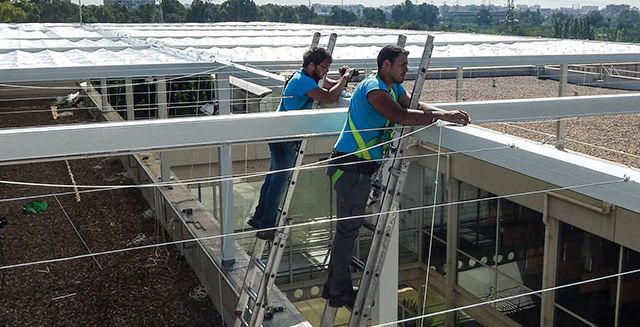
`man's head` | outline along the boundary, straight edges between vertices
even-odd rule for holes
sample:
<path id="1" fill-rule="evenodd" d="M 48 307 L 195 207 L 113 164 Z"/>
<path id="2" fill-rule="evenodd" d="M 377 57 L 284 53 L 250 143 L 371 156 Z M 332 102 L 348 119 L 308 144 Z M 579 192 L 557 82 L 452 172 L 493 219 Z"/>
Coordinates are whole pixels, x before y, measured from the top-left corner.
<path id="1" fill-rule="evenodd" d="M 327 73 L 332 62 L 332 58 L 330 54 L 323 48 L 314 47 L 306 51 L 303 57 L 303 64 L 302 66 L 306 73 L 310 75 L 313 79 L 319 80 L 324 77 Z"/>
<path id="2" fill-rule="evenodd" d="M 388 76 L 394 83 L 402 83 L 408 70 L 408 56 L 409 52 L 398 46 L 394 45 L 388 45 L 383 47 L 379 53 L 377 58 L 378 72 L 381 76 L 386 77 Z"/>

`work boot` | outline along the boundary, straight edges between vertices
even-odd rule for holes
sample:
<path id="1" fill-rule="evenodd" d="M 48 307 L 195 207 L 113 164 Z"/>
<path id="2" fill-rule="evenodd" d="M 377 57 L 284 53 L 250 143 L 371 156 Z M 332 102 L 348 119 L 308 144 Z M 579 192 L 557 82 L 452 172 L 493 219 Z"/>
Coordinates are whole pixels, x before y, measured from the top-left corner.
<path id="1" fill-rule="evenodd" d="M 256 237 L 262 240 L 273 241 L 275 237 L 276 230 L 272 229 L 268 230 L 261 230 L 256 233 Z"/>
<path id="2" fill-rule="evenodd" d="M 358 290 L 358 287 L 354 287 L 350 290 L 347 291 L 340 295 L 330 294 L 328 288 L 325 283 L 325 287 L 323 288 L 322 297 L 327 300 L 330 307 L 346 307 L 351 310 L 353 308 L 356 298 Z"/>
<path id="3" fill-rule="evenodd" d="M 258 229 L 260 229 L 261 228 L 259 220 L 254 216 L 247 221 L 247 224 L 253 228 Z"/>

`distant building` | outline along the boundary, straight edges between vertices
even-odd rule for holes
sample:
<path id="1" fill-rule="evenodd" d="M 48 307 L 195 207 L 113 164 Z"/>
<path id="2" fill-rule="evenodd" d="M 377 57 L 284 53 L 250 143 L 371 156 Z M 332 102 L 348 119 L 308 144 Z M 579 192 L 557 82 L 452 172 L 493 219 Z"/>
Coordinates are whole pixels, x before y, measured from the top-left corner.
<path id="1" fill-rule="evenodd" d="M 619 5 L 609 4 L 603 10 L 605 15 L 612 16 L 616 16 L 622 12 L 628 10 L 630 10 L 630 5 L 627 5 L 623 4 Z"/>
<path id="2" fill-rule="evenodd" d="M 318 4 L 316 3 L 312 5 L 315 13 L 322 16 L 322 15 L 327 16 L 331 14 L 331 8 L 337 5 L 332 5 Z M 346 5 L 342 6 L 338 5 L 337 6 L 342 9 L 354 13 L 356 16 L 361 17 L 365 6 L 361 5 Z"/>
<path id="3" fill-rule="evenodd" d="M 104 5 L 119 5 L 124 7 L 128 9 L 129 10 L 134 10 L 145 4 L 154 4 L 156 0 L 102 0 L 104 1 Z"/>
<path id="4" fill-rule="evenodd" d="M 593 11 L 598 11 L 599 9 L 599 7 L 597 6 L 582 6 L 580 9 L 581 13 L 586 14 L 587 14 Z"/>

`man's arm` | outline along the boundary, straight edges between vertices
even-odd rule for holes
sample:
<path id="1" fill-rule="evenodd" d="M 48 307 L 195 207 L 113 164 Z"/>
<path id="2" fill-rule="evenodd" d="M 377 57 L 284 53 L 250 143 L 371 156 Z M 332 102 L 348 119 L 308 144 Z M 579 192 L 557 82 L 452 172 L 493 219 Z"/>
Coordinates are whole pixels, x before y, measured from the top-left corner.
<path id="1" fill-rule="evenodd" d="M 422 112 L 433 111 L 440 111 L 443 109 L 440 109 L 424 102 L 419 102 L 417 110 L 424 111 Z M 410 104 L 411 100 L 411 95 L 409 95 L 407 91 L 398 99 L 398 101 L 403 108 L 408 108 Z"/>
<path id="2" fill-rule="evenodd" d="M 326 76 L 324 82 L 323 87 L 327 89 L 330 89 L 337 84 L 338 84 L 340 77 L 338 79 L 334 79 L 327 77 Z"/>
<path id="3" fill-rule="evenodd" d="M 367 97 L 372 106 L 382 115 L 386 118 L 398 124 L 410 126 L 431 124 L 437 120 L 441 120 L 464 125 L 469 124 L 469 117 L 466 112 L 457 110 L 451 111 L 446 111 L 424 104 L 427 109 L 431 108 L 434 110 L 424 110 L 419 106 L 420 110 L 410 109 L 405 108 L 404 104 L 408 105 L 407 98 L 410 102 L 410 98 L 405 94 L 399 98 L 399 103 L 394 101 L 386 91 L 382 90 L 373 90 L 368 93 Z"/>
<path id="4" fill-rule="evenodd" d="M 317 101 L 322 105 L 330 103 L 337 101 L 341 93 L 346 86 L 353 73 L 353 70 L 349 69 L 336 80 L 332 80 L 325 86 L 329 89 L 316 88 L 307 93 L 308 96 Z"/>
<path id="5" fill-rule="evenodd" d="M 338 79 L 334 79 L 330 78 L 327 76 L 325 76 L 325 81 L 323 85 L 323 87 L 327 89 L 331 89 L 332 87 L 338 83 Z M 356 70 L 351 69 L 347 66 L 342 66 L 339 70 L 339 75 L 341 76 L 348 72 L 350 69 L 354 72 L 349 76 L 351 77 L 355 76 Z"/>

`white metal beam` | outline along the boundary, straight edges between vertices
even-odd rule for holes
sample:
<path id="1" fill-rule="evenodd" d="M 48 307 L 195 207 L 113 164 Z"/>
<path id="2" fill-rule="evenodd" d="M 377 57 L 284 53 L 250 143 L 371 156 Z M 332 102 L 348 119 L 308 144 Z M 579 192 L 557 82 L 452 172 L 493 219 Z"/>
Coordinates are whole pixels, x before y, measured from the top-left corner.
<path id="1" fill-rule="evenodd" d="M 94 45 L 88 46 L 66 46 L 44 47 L 24 47 L 4 48 L 0 48 L 0 53 L 6 53 L 15 51 L 30 52 L 35 53 L 48 50 L 51 51 L 69 51 L 74 50 L 91 51 L 95 51 L 103 49 L 118 51 L 127 49 L 138 50 L 142 50 L 150 48 L 149 46 L 141 46 L 119 45 L 106 45 L 102 46 Z"/>
<path id="2" fill-rule="evenodd" d="M 537 55 L 515 56 L 461 57 L 435 57 L 431 59 L 430 69 L 464 67 L 522 66 L 523 65 L 556 65 L 565 63 L 570 64 L 616 63 L 623 63 L 640 62 L 640 54 L 635 53 L 633 54 L 597 54 L 575 55 Z M 353 68 L 364 69 L 376 67 L 375 57 L 370 59 L 335 59 L 333 63 L 334 66 L 348 65 Z M 300 62 L 294 60 L 288 61 L 284 60 L 278 61 L 254 61 L 256 60 L 242 61 L 238 60 L 239 63 L 254 65 L 260 67 L 277 67 L 298 66 Z M 419 64 L 419 58 L 409 58 L 409 65 L 416 68 Z"/>
<path id="3" fill-rule="evenodd" d="M 519 138 L 480 128 L 445 127 L 442 133 L 442 147 L 454 151 L 493 148 L 503 146 L 512 145 L 514 149 L 491 150 L 469 153 L 469 156 L 560 187 L 573 187 L 579 185 L 617 181 L 629 177 L 629 181 L 619 183 L 577 188 L 573 191 L 640 213 L 640 171 L 603 160 L 578 154 L 561 151 L 550 145 L 543 145 Z M 417 133 L 417 137 L 422 140 L 434 144 L 438 144 L 439 137 L 438 128 L 430 128 Z"/>
<path id="4" fill-rule="evenodd" d="M 143 151 L 149 151 L 250 142 L 261 142 L 299 137 L 306 135 L 313 136 L 324 134 L 337 134 L 344 121 L 345 109 L 326 109 L 313 111 L 295 111 L 283 113 L 263 113 L 240 115 L 226 115 L 207 117 L 198 117 L 104 123 L 7 129 L 0 130 L 0 164 L 14 163 L 21 161 L 43 161 L 71 157 L 95 156 L 119 153 L 129 153 Z"/>
<path id="5" fill-rule="evenodd" d="M 221 69 L 222 65 L 210 62 L 202 63 L 178 63 L 168 64 L 130 65 L 88 66 L 64 67 L 28 68 L 20 68 L 0 69 L 0 83 L 19 83 L 38 82 L 91 80 L 103 78 L 112 79 L 123 79 L 130 77 L 146 78 L 148 76 L 168 75 L 170 76 L 195 74 L 200 73 L 205 74 L 216 69 Z"/>
<path id="6" fill-rule="evenodd" d="M 24 161 L 45 160 L 67 157 L 90 156 L 108 154 L 240 143 L 260 142 L 296 138 L 303 136 L 337 135 L 344 122 L 346 108 L 307 111 L 275 112 L 253 114 L 182 118 L 74 125 L 21 128 L 0 130 L 0 164 Z M 567 117 L 629 113 L 639 112 L 640 93 L 633 94 L 533 99 L 434 104 L 443 109 L 461 109 L 469 112 L 474 122 L 517 121 L 545 118 L 552 119 Z"/>
<path id="7" fill-rule="evenodd" d="M 343 125 L 346 110 L 342 108 L 307 111 L 280 112 L 254 114 L 139 121 L 9 129 L 0 130 L 0 165 L 21 162 L 54 160 L 69 157 L 95 156 L 145 151 L 252 142 L 260 142 L 326 135 L 336 135 Z M 471 150 L 495 147 L 508 144 L 516 144 L 514 149 L 476 152 L 469 155 L 490 163 L 560 186 L 570 186 L 621 179 L 626 175 L 631 178 L 631 182 L 576 189 L 576 191 L 640 213 L 640 172 L 623 166 L 577 154 L 558 151 L 554 148 L 479 128 L 447 128 L 443 132 L 443 147 L 452 150 Z M 553 98 L 533 100 L 494 101 L 483 103 L 463 103 L 441 104 L 440 107 L 449 109 L 458 108 L 467 110 L 476 121 L 519 120 L 543 116 L 555 118 L 579 115 L 597 115 L 637 111 L 640 100 L 640 93 L 627 95 Z M 420 139 L 436 144 L 438 139 L 437 129 L 428 129 L 417 134 Z M 562 115 L 555 112 L 562 107 Z"/>
<path id="8" fill-rule="evenodd" d="M 584 96 L 508 100 L 484 101 L 475 101 L 452 103 L 434 103 L 433 105 L 443 109 L 450 110 L 458 109 L 467 111 L 472 116 L 472 122 L 526 121 L 531 120 L 567 118 L 571 117 L 608 115 L 630 113 L 640 113 L 640 92 L 618 95 Z"/>

